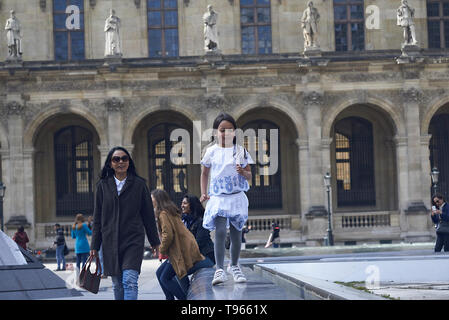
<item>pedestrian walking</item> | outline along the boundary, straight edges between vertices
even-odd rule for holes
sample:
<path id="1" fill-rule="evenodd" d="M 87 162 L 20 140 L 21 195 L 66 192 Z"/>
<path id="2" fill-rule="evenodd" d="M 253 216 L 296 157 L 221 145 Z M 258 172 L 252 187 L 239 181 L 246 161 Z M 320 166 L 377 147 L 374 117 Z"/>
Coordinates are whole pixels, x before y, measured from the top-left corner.
<path id="1" fill-rule="evenodd" d="M 56 271 L 65 271 L 66 269 L 66 262 L 64 253 L 64 249 L 66 245 L 65 237 L 63 229 L 59 223 L 54 224 L 54 230 L 56 234 L 56 237 L 53 246 L 56 247 L 56 251 L 57 269 L 54 270 Z"/>
<path id="2" fill-rule="evenodd" d="M 25 230 L 23 226 L 19 226 L 16 233 L 14 234 L 13 239 L 19 246 L 26 250 L 27 249 L 27 245 L 26 245 L 29 241 L 29 239 Z"/>
<path id="3" fill-rule="evenodd" d="M 280 228 L 278 224 L 279 223 L 273 222 L 272 225 L 272 230 L 265 246 L 265 248 L 267 248 L 271 246 L 273 246 L 273 248 L 278 248 L 280 245 Z"/>
<path id="4" fill-rule="evenodd" d="M 197 243 L 194 236 L 186 227 L 182 221 L 181 217 L 181 213 L 177 206 L 172 202 L 168 194 L 163 190 L 157 189 L 151 192 L 153 204 L 157 218 L 158 226 L 161 238 L 160 252 L 169 257 L 157 270 L 156 274 L 167 300 L 174 300 L 175 296 L 178 300 L 186 300 L 186 294 L 180 284 L 180 281 L 188 281 L 188 275 L 192 274 L 200 268 L 205 268 L 212 267 L 214 263 L 209 258 L 205 257 L 201 254 Z"/>
<path id="5" fill-rule="evenodd" d="M 449 208 L 444 198 L 441 194 L 437 193 L 432 198 L 434 206 L 432 209 L 431 214 L 432 221 L 436 224 L 436 237 L 437 235 L 434 251 L 439 252 L 444 248 L 445 252 L 449 251 Z"/>
<path id="6" fill-rule="evenodd" d="M 248 182 L 252 177 L 250 165 L 253 161 L 246 149 L 236 143 L 235 131 L 237 126 L 233 117 L 225 113 L 220 113 L 214 121 L 213 125 L 215 142 L 212 146 L 208 147 L 201 161 L 202 168 L 201 177 L 201 202 L 208 200 L 205 210 L 203 222 L 203 227 L 211 231 L 215 230 L 215 250 L 216 270 L 211 284 L 215 285 L 225 282 L 227 278 L 224 268 L 225 242 L 227 229 L 230 228 L 230 249 L 231 263 L 227 271 L 232 274 L 235 282 L 247 282 L 238 264 L 241 248 L 242 230 L 248 218 L 248 199 L 245 192 L 249 190 Z M 210 189 L 206 189 L 210 176 Z"/>
<path id="7" fill-rule="evenodd" d="M 76 215 L 75 221 L 72 227 L 71 234 L 72 238 L 75 239 L 75 244 L 76 264 L 77 270 L 81 270 L 84 266 L 89 256 L 90 248 L 88 240 L 86 235 L 92 235 L 92 232 L 85 221 L 84 215 L 80 213 Z"/>
<path id="8" fill-rule="evenodd" d="M 160 243 L 150 193 L 144 179 L 137 175 L 135 164 L 128 151 L 122 147 L 114 147 L 108 153 L 96 187 L 91 249 L 90 254 L 97 257 L 101 245 L 103 253 L 104 276 L 112 276 L 114 295 L 115 300 L 136 300 L 138 296 L 138 279 L 141 269 L 144 251 L 145 238 L 146 234 L 152 248 L 153 254 L 157 256 Z"/>

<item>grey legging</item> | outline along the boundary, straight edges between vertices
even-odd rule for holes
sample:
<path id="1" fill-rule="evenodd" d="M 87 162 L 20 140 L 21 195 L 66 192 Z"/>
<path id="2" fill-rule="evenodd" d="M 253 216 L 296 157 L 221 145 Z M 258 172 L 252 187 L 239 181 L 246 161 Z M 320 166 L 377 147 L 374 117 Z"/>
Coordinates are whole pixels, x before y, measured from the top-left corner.
<path id="1" fill-rule="evenodd" d="M 219 216 L 215 218 L 215 224 L 216 228 L 215 233 L 215 257 L 217 268 L 224 269 L 225 243 L 227 230 L 226 227 L 227 222 L 227 218 Z M 231 223 L 230 228 L 230 247 L 231 265 L 237 265 L 241 249 L 242 231 L 238 231 Z"/>

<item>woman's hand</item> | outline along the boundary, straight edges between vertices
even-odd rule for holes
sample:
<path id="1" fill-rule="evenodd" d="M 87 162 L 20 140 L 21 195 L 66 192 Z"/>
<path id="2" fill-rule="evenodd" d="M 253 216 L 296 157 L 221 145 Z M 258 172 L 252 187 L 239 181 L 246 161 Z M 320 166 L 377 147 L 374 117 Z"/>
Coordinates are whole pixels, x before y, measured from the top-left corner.
<path id="1" fill-rule="evenodd" d="M 248 165 L 244 168 L 239 164 L 236 165 L 236 170 L 238 174 L 242 175 L 246 180 L 251 180 L 252 176 L 251 170 L 249 165 Z"/>
<path id="2" fill-rule="evenodd" d="M 98 257 L 98 251 L 96 250 L 90 250 L 90 256 L 97 257 Z"/>
<path id="3" fill-rule="evenodd" d="M 205 193 L 203 193 L 200 198 L 200 202 L 203 203 L 205 201 L 210 199 L 210 197 Z"/>
<path id="4" fill-rule="evenodd" d="M 161 245 L 159 245 L 152 247 L 153 258 L 154 257 L 159 257 L 159 246 Z"/>

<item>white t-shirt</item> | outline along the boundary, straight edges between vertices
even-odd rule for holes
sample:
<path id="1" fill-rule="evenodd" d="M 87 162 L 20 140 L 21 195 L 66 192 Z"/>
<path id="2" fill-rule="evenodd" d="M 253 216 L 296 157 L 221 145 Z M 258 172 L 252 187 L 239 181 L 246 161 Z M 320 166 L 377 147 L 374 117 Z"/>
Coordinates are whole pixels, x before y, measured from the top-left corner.
<path id="1" fill-rule="evenodd" d="M 253 164 L 254 163 L 249 152 L 248 152 L 241 146 L 236 145 L 232 147 L 221 147 L 217 144 L 215 144 L 206 150 L 205 154 L 200 163 L 206 167 L 211 168 L 210 173 L 210 178 L 211 176 L 209 195 L 231 194 L 243 191 L 247 191 L 249 187 L 248 181 L 236 171 L 236 165 L 239 164 L 244 168 L 249 164 Z"/>

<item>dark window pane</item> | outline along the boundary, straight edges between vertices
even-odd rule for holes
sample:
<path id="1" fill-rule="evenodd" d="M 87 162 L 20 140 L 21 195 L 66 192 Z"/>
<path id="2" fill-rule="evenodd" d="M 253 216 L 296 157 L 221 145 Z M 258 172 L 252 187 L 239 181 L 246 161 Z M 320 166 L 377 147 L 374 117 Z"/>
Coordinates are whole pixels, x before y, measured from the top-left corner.
<path id="1" fill-rule="evenodd" d="M 164 12 L 164 25 L 167 26 L 177 26 L 178 24 L 178 15 L 177 11 L 168 11 Z"/>
<path id="2" fill-rule="evenodd" d="M 174 56 L 178 56 L 178 30 L 176 29 L 166 29 L 165 32 L 166 55 L 174 57 Z"/>
<path id="3" fill-rule="evenodd" d="M 334 3 L 346 3 L 349 1 L 347 0 L 334 0 Z"/>
<path id="4" fill-rule="evenodd" d="M 272 52 L 271 35 L 271 26 L 262 26 L 258 27 L 258 44 L 259 54 L 269 54 Z"/>
<path id="5" fill-rule="evenodd" d="M 161 41 L 162 37 L 161 30 L 154 30 L 150 29 L 149 32 L 149 56 L 152 57 L 158 57 L 162 56 L 162 52 Z"/>
<path id="6" fill-rule="evenodd" d="M 53 18 L 54 24 L 54 29 L 62 29 L 66 30 L 66 23 L 65 25 L 66 19 L 66 15 L 64 14 L 54 14 Z"/>
<path id="7" fill-rule="evenodd" d="M 84 49 L 84 33 L 82 32 L 71 32 L 70 37 L 71 35 L 71 51 L 72 57 L 71 55 L 71 60 L 82 60 L 85 58 Z"/>
<path id="8" fill-rule="evenodd" d="M 55 60 L 59 61 L 64 60 L 68 60 L 68 33 L 66 32 L 56 32 L 54 33 L 55 45 Z"/>
<path id="9" fill-rule="evenodd" d="M 148 0 L 148 4 L 147 7 L 151 9 L 154 9 L 161 8 L 161 1 L 159 0 Z"/>
<path id="10" fill-rule="evenodd" d="M 67 6 L 66 1 L 67 0 L 54 0 L 53 3 L 54 11 L 63 11 L 65 12 Z"/>
<path id="11" fill-rule="evenodd" d="M 175 0 L 164 0 L 164 8 L 177 8 L 177 1 Z"/>
<path id="12" fill-rule="evenodd" d="M 444 2 L 446 3 L 443 3 L 443 16 L 447 16 L 445 17 L 449 16 L 449 4 L 448 2 Z"/>
<path id="13" fill-rule="evenodd" d="M 363 10 L 363 6 L 359 5 L 351 5 L 351 19 L 363 19 L 364 17 Z"/>
<path id="14" fill-rule="evenodd" d="M 439 3 L 429 3 L 428 1 L 427 6 L 427 16 L 430 17 L 438 17 L 439 15 Z"/>
<path id="15" fill-rule="evenodd" d="M 148 25 L 151 26 L 155 27 L 156 26 L 161 26 L 162 22 L 161 16 L 161 12 L 159 11 L 149 11 L 148 14 Z"/>
<path id="16" fill-rule="evenodd" d="M 270 8 L 257 8 L 257 17 L 258 23 L 270 23 Z"/>
<path id="17" fill-rule="evenodd" d="M 428 21 L 428 34 L 429 48 L 441 48 L 440 37 L 440 21 Z"/>
<path id="18" fill-rule="evenodd" d="M 351 24 L 352 40 L 352 50 L 364 50 L 364 23 L 353 23 Z"/>
<path id="19" fill-rule="evenodd" d="M 445 44 L 445 48 L 449 48 L 449 21 L 444 21 L 444 32 Z"/>
<path id="20" fill-rule="evenodd" d="M 254 5 L 254 0 L 240 0 L 240 4 L 241 6 L 245 5 L 246 6 L 250 5 Z"/>
<path id="21" fill-rule="evenodd" d="M 334 9 L 334 19 L 337 20 L 346 20 L 347 18 L 347 10 L 346 6 L 335 6 Z"/>
<path id="22" fill-rule="evenodd" d="M 260 5 L 268 5 L 270 4 L 270 0 L 257 0 L 257 4 Z"/>
<path id="23" fill-rule="evenodd" d="M 84 10 L 84 0 L 71 0 L 70 3 L 71 5 L 75 5 L 79 7 L 78 8 L 82 11 Z"/>
<path id="24" fill-rule="evenodd" d="M 345 24 L 336 24 L 335 27 L 335 35 L 336 47 L 336 51 L 347 51 L 348 47 L 347 46 L 347 40 L 348 42 L 347 35 L 347 25 Z"/>
<path id="25" fill-rule="evenodd" d="M 241 11 L 241 23 L 245 24 L 249 23 L 253 23 L 255 22 L 254 13 L 254 9 L 250 8 L 242 8 Z"/>
<path id="26" fill-rule="evenodd" d="M 253 27 L 242 27 L 242 53 L 245 54 L 255 54 L 255 40 L 254 36 L 255 28 Z"/>

